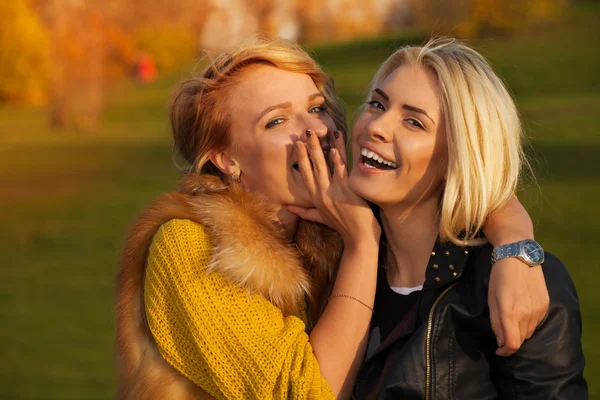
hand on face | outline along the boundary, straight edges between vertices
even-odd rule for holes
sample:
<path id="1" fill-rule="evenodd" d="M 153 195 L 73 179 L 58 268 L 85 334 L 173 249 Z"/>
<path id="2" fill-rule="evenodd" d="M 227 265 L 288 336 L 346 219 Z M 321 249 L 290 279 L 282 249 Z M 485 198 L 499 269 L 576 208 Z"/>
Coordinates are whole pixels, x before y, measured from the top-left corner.
<path id="1" fill-rule="evenodd" d="M 276 207 L 292 204 L 307 207 L 313 206 L 304 186 L 293 148 L 293 143 L 299 140 L 306 140 L 305 131 L 310 128 L 318 137 L 324 138 L 328 131 L 335 129 L 335 123 L 328 111 L 324 95 L 319 90 L 309 75 L 287 71 L 271 66 L 260 65 L 246 70 L 229 101 L 232 114 L 236 117 L 231 120 L 231 143 L 227 151 L 238 170 L 229 172 L 226 168 L 221 168 L 228 176 L 233 172 L 240 172 L 242 184 L 249 190 L 262 195 Z"/>
<path id="2" fill-rule="evenodd" d="M 348 185 L 348 174 L 346 164 L 344 142 L 342 135 L 337 130 L 332 141 L 334 145 L 328 154 L 333 167 L 331 174 L 323 150 L 316 135 L 307 133 L 308 138 L 307 143 L 296 141 L 295 146 L 300 171 L 306 187 L 315 207 L 311 208 L 305 208 L 294 206 L 288 206 L 289 210 L 305 219 L 325 224 L 338 232 L 342 237 L 346 246 L 355 246 L 365 240 L 378 243 L 381 233 L 381 228 L 367 202 L 352 191 Z"/>

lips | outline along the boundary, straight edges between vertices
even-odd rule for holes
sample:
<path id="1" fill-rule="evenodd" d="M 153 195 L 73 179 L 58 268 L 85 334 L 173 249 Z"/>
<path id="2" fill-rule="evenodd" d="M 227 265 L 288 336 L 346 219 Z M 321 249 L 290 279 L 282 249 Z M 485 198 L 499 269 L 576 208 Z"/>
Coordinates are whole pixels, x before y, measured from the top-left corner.
<path id="1" fill-rule="evenodd" d="M 362 162 L 366 168 L 371 169 L 390 170 L 394 170 L 398 168 L 398 165 L 394 162 L 386 158 L 380 154 L 374 151 L 370 150 L 366 148 L 361 148 Z"/>

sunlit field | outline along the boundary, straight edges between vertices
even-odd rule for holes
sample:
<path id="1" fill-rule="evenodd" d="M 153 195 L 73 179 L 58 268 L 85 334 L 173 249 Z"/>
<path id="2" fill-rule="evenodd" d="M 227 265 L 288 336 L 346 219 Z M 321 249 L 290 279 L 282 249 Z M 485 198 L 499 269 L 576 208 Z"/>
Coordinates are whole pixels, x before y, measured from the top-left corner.
<path id="1" fill-rule="evenodd" d="M 111 89 L 101 131 L 89 134 L 75 131 L 49 132 L 43 109 L 0 107 L 0 251 L 6 261 L 0 285 L 0 399 L 110 399 L 114 393 L 113 322 L 114 280 L 120 247 L 127 229 L 135 215 L 159 193 L 175 189 L 179 173 L 173 161 L 167 118 L 167 103 L 172 86 L 191 69 L 186 68 L 145 87 L 124 80 Z M 600 139 L 598 119 L 600 115 L 600 6 L 579 4 L 558 22 L 514 38 L 483 39 L 470 43 L 487 55 L 514 92 L 530 138 L 528 148 L 538 179 L 531 182 L 518 194 L 534 218 L 537 239 L 549 251 L 561 258 L 568 268 L 579 291 L 584 324 L 584 348 L 587 359 L 586 373 L 592 398 L 600 398 L 600 351 L 593 341 L 600 333 L 600 291 L 596 287 L 600 279 L 598 244 L 600 237 Z M 405 36 L 316 48 L 313 53 L 336 80 L 336 85 L 347 105 L 350 121 L 376 68 L 397 46 L 422 39 Z"/>

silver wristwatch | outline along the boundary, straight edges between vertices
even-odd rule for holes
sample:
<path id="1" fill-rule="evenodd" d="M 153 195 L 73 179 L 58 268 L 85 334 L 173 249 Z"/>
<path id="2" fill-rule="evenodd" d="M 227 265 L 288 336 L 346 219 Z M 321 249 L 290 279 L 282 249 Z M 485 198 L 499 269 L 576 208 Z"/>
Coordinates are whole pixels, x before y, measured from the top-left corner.
<path id="1" fill-rule="evenodd" d="M 516 257 L 531 267 L 542 264 L 544 261 L 544 250 L 538 243 L 531 239 L 527 239 L 518 242 L 496 247 L 492 252 L 492 265 L 496 263 L 499 260 L 511 257 Z"/>

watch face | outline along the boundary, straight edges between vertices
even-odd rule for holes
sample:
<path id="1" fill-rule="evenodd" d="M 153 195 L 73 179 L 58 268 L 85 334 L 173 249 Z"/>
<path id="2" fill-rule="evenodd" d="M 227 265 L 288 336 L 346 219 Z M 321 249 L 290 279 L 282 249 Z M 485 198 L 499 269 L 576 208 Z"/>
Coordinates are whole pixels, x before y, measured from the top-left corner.
<path id="1" fill-rule="evenodd" d="M 533 241 L 528 241 L 524 243 L 524 251 L 526 255 L 530 258 L 533 263 L 538 263 L 542 260 L 543 256 L 543 251 L 541 247 L 535 242 Z"/>

